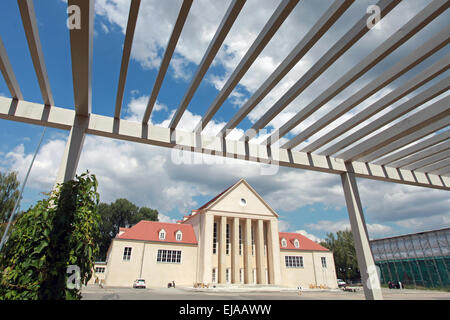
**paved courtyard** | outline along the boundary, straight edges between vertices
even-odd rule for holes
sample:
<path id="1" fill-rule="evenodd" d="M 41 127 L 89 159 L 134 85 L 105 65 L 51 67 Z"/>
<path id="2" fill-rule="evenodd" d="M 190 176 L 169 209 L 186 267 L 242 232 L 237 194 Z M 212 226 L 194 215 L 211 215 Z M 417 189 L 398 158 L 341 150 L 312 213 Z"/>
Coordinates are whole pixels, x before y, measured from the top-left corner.
<path id="1" fill-rule="evenodd" d="M 300 294 L 294 291 L 278 292 L 243 292 L 230 291 L 214 292 L 206 290 L 200 291 L 193 291 L 186 288 L 150 288 L 144 289 L 122 288 L 101 288 L 97 286 L 89 286 L 82 289 L 83 299 L 88 300 L 364 300 L 364 295 L 362 291 L 353 292 L 335 291 L 304 291 Z M 433 291 L 423 290 L 398 290 L 382 289 L 385 300 L 450 300 L 450 292 Z"/>

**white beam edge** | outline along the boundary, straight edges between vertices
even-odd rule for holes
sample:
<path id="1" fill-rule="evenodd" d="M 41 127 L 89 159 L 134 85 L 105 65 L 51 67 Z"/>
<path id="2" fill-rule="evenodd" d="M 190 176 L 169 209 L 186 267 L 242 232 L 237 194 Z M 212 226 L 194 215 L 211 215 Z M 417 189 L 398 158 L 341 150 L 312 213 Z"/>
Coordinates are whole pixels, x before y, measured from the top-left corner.
<path id="1" fill-rule="evenodd" d="M 328 173 L 339 174 L 347 171 L 345 163 L 340 159 L 282 149 L 271 149 L 261 145 L 238 141 L 231 141 L 216 137 L 206 136 L 194 133 L 157 126 L 149 125 L 139 122 L 113 118 L 113 117 L 92 114 L 87 118 L 85 132 L 89 134 L 121 140 L 171 148 L 178 148 L 183 150 L 245 160 L 255 162 L 283 166 Z M 75 110 L 56 107 L 51 107 L 40 104 L 0 97 L 0 119 L 16 121 L 67 130 L 71 129 L 75 120 Z M 365 178 L 446 190 L 450 190 L 450 178 L 432 175 L 426 175 L 402 169 L 403 175 L 398 175 L 397 169 L 358 162 L 351 163 L 354 173 L 361 177 Z M 268 149 L 272 155 L 269 156 Z"/>

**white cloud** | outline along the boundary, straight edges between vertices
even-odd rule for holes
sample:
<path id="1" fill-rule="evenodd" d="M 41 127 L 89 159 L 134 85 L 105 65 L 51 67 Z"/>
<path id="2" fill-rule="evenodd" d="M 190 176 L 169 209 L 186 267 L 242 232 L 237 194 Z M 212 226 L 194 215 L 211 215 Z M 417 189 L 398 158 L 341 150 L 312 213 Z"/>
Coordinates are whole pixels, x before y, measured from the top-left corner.
<path id="1" fill-rule="evenodd" d="M 319 204 L 332 208 L 345 208 L 340 176 L 286 168 L 281 168 L 276 176 L 260 176 L 260 165 L 236 160 L 220 165 L 177 165 L 171 161 L 171 150 L 90 136 L 86 140 L 79 167 L 81 172 L 88 168 L 99 177 L 102 201 L 112 201 L 119 197 L 127 197 L 138 204 L 155 207 L 163 213 L 175 208 L 182 213 L 197 206 L 194 197 L 200 195 L 214 195 L 244 176 L 276 210 L 291 212 L 307 205 Z M 376 233 L 389 232 L 388 221 L 409 228 L 425 227 L 438 221 L 446 223 L 450 208 L 448 195 L 442 191 L 377 182 L 359 179 L 360 192 L 366 215 L 370 220 L 369 231 Z M 301 1 L 246 74 L 230 98 L 238 106 L 244 102 L 248 94 L 255 91 L 286 56 L 330 4 L 328 0 L 320 3 Z M 408 1 L 402 3 L 383 20 L 384 26 L 381 30 L 373 30 L 286 108 L 270 125 L 275 129 L 280 126 L 375 48 L 416 12 L 427 4 L 420 1 Z M 171 64 L 171 76 L 187 81 L 193 66 L 199 63 L 230 2 L 201 0 L 194 2 Z M 182 1 L 166 1 L 148 0 L 142 2 L 131 56 L 145 68 L 158 69 Z M 207 80 L 219 90 L 254 40 L 279 3 L 271 0 L 247 2 L 226 39 L 213 64 L 225 71 L 208 73 Z M 286 76 L 249 116 L 250 121 L 254 121 L 285 93 L 361 15 L 369 2 L 355 3 L 337 23 Z M 45 192 L 52 186 L 65 144 L 62 138 L 54 138 L 43 145 L 30 177 L 29 186 Z M 382 66 L 348 89 L 293 131 L 298 132 L 327 112 L 379 73 L 395 63 L 403 54 L 424 41 L 425 37 L 415 37 L 414 41 L 392 54 Z M 103 17 L 102 23 L 111 33 L 118 29 L 125 33 L 129 7 L 129 0 L 96 0 L 96 14 Z M 23 175 L 32 155 L 25 151 L 23 146 L 18 146 L 5 156 L 9 163 Z M 149 96 L 139 96 L 139 92 L 134 92 L 126 114 L 127 119 L 141 121 Z M 186 110 L 178 127 L 184 130 L 193 130 L 202 117 L 194 110 Z M 226 123 L 212 120 L 204 130 L 206 134 L 216 134 Z M 389 92 L 392 88 L 385 88 L 357 108 L 362 108 Z M 328 222 L 327 231 L 346 226 L 348 222 Z M 346 114 L 325 130 L 316 134 L 321 135 L 348 118 L 351 114 Z M 168 111 L 169 107 L 158 100 L 154 111 Z M 244 131 L 236 128 L 228 138 L 237 140 Z M 168 126 L 174 110 L 159 124 Z M 211 160 L 212 156 L 202 156 L 205 161 Z M 325 227 L 319 222 L 311 227 Z"/>
<path id="2" fill-rule="evenodd" d="M 304 230 L 298 230 L 294 232 L 300 234 L 317 243 L 323 242 L 324 240 Z"/>
<path id="3" fill-rule="evenodd" d="M 330 220 L 321 220 L 316 223 L 308 224 L 307 223 L 306 227 L 312 230 L 327 232 L 332 232 L 334 233 L 338 231 L 351 230 L 350 224 L 348 220 L 328 221 Z M 389 226 L 384 225 L 375 223 L 367 223 L 367 227 L 370 237 L 377 235 L 384 235 L 392 233 L 394 230 Z"/>

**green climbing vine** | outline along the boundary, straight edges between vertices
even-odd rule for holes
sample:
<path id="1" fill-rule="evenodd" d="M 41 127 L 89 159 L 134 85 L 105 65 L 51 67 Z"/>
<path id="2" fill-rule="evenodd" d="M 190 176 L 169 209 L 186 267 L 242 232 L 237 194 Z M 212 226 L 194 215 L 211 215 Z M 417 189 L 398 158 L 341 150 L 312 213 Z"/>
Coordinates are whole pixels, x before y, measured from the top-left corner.
<path id="1" fill-rule="evenodd" d="M 80 284 L 87 284 L 92 275 L 95 257 L 99 250 L 96 242 L 98 238 L 100 217 L 98 213 L 99 195 L 97 191 L 97 181 L 95 177 L 87 172 L 66 183 L 58 185 L 54 191 L 18 219 L 3 249 L 0 253 L 0 300 L 28 299 L 33 300 L 48 299 L 81 299 L 80 287 L 67 285 L 71 273 L 67 273 L 69 266 L 75 266 L 80 273 L 76 275 Z"/>

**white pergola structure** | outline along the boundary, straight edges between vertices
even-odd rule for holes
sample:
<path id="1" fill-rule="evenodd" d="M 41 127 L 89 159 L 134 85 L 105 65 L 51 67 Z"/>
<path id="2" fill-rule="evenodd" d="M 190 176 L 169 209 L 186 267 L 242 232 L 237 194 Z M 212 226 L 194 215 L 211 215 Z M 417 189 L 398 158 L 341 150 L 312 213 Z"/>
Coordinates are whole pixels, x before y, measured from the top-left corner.
<path id="1" fill-rule="evenodd" d="M 188 88 L 169 126 L 164 127 L 147 124 L 193 1 L 184 0 L 166 49 L 142 122 L 135 122 L 121 119 L 121 109 L 134 32 L 141 0 L 131 0 L 118 86 L 114 118 L 92 113 L 91 92 L 91 75 L 93 46 L 94 0 L 68 0 L 68 6 L 77 5 L 81 10 L 81 29 L 70 29 L 70 38 L 75 110 L 55 106 L 53 101 L 37 27 L 32 0 L 18 0 L 24 28 L 44 103 L 33 103 L 24 100 L 1 39 L 0 44 L 0 68 L 13 98 L 0 97 L 0 118 L 66 130 L 70 133 L 58 176 L 58 182 L 70 180 L 75 174 L 85 135 L 89 134 L 153 145 L 283 166 L 323 172 L 341 176 L 366 299 L 382 299 L 357 186 L 356 177 L 445 190 L 450 190 L 449 130 L 450 114 L 448 96 L 408 116 L 407 114 L 448 90 L 450 82 L 447 77 L 358 130 L 332 144 L 319 154 L 315 151 L 338 138 L 353 128 L 443 73 L 449 68 L 450 53 L 351 118 L 297 152 L 294 148 L 375 93 L 438 51 L 448 49 L 450 24 L 398 62 L 282 146 L 275 148 L 274 143 L 304 121 L 344 89 L 353 83 L 432 21 L 448 9 L 449 2 L 445 0 L 434 0 L 426 7 L 293 117 L 262 143 L 257 144 L 250 140 L 350 48 L 369 31 L 367 23 L 370 13 L 366 14 L 343 35 L 239 140 L 226 139 L 228 133 L 240 123 L 333 25 L 355 1 L 335 0 L 284 60 L 235 114 L 217 136 L 202 135 L 203 130 L 229 96 L 255 60 L 300 0 L 283 0 L 241 60 L 192 133 L 177 129 L 180 120 L 244 4 L 246 0 L 233 0 L 208 47 Z M 398 5 L 401 0 L 380 0 L 377 4 L 382 18 Z M 361 140 L 384 126 L 388 127 L 367 139 Z M 408 117 L 391 125 L 392 121 L 404 115 Z"/>

